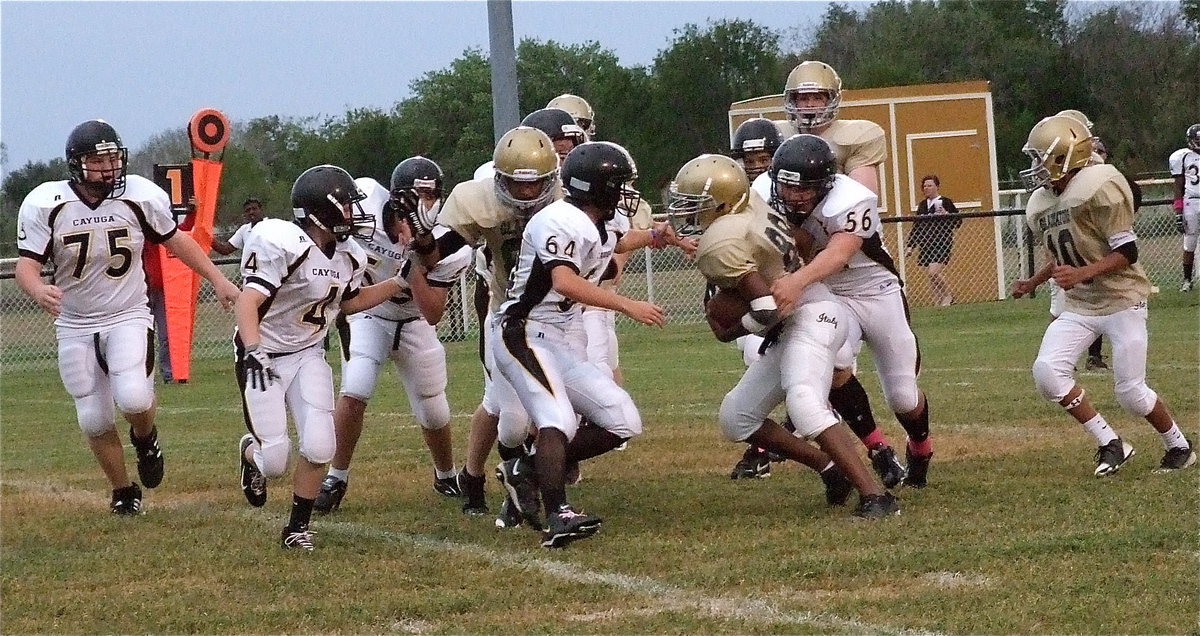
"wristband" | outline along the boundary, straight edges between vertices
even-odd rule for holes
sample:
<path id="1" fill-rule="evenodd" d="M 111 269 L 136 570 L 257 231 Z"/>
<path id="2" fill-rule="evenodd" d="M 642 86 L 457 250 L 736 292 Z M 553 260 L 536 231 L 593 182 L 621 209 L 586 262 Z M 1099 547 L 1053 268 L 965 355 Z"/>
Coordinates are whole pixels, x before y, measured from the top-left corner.
<path id="1" fill-rule="evenodd" d="M 1178 213 L 1182 211 L 1184 206 L 1184 202 L 1182 197 L 1176 198 L 1173 202 L 1173 206 L 1174 210 Z"/>
<path id="2" fill-rule="evenodd" d="M 660 234 L 656 230 L 652 229 L 650 230 L 652 241 L 650 246 L 654 249 L 660 249 L 664 246 L 664 242 Z"/>
<path id="3" fill-rule="evenodd" d="M 765 325 L 759 322 L 754 318 L 752 313 L 745 313 L 741 319 L 741 324 L 749 333 L 756 334 L 767 328 L 768 325 Z"/>
<path id="4" fill-rule="evenodd" d="M 752 311 L 766 311 L 775 310 L 778 308 L 772 295 L 767 295 L 751 300 L 749 304 Z"/>

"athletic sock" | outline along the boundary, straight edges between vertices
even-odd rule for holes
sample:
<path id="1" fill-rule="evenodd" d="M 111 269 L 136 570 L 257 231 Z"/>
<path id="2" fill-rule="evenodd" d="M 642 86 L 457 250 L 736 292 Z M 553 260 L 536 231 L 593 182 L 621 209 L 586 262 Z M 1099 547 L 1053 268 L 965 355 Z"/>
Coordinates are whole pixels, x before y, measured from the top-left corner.
<path id="1" fill-rule="evenodd" d="M 869 449 L 874 448 L 880 445 L 888 445 L 887 439 L 878 428 L 865 437 L 861 438 L 861 440 L 864 446 Z"/>
<path id="2" fill-rule="evenodd" d="M 302 532 L 307 530 L 310 521 L 315 499 L 304 498 L 294 493 L 289 523 L 288 528 L 295 532 Z"/>
<path id="3" fill-rule="evenodd" d="M 1168 450 L 1172 448 L 1186 448 L 1190 445 L 1177 425 L 1174 421 L 1171 427 L 1168 431 L 1160 433 L 1161 438 L 1165 449 Z"/>
<path id="4" fill-rule="evenodd" d="M 844 385 L 830 390 L 829 400 L 834 409 L 860 439 L 864 439 L 874 431 L 878 430 L 870 408 L 868 396 L 857 377 L 853 376 Z"/>
<path id="5" fill-rule="evenodd" d="M 348 477 L 349 469 L 336 469 L 331 467 L 328 472 L 328 475 L 336 478 L 344 482 L 348 482 Z"/>
<path id="6" fill-rule="evenodd" d="M 912 455 L 920 457 L 927 457 L 932 455 L 932 439 L 928 436 L 920 442 L 916 442 L 911 439 L 907 440 L 907 448 Z"/>
<path id="7" fill-rule="evenodd" d="M 1109 425 L 1101 414 L 1097 415 L 1083 424 L 1084 428 L 1095 437 L 1101 447 L 1119 437 Z"/>
<path id="8" fill-rule="evenodd" d="M 435 466 L 435 475 L 437 479 L 445 479 L 454 477 L 457 475 L 457 471 L 453 466 L 447 471 L 438 470 Z"/>

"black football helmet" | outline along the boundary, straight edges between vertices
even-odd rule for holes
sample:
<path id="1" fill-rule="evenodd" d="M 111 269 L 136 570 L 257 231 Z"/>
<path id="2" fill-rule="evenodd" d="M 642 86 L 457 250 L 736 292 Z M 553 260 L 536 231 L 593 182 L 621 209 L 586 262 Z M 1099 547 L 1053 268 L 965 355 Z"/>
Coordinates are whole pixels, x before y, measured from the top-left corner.
<path id="1" fill-rule="evenodd" d="M 641 195 L 631 186 L 637 175 L 636 166 L 628 152 L 622 146 L 609 142 L 586 142 L 573 149 L 564 161 L 561 173 L 563 186 L 569 199 L 574 203 L 590 204 L 608 212 L 604 219 L 612 219 L 618 207 L 630 214 L 637 209 Z"/>
<path id="2" fill-rule="evenodd" d="M 747 152 L 765 151 L 772 155 L 783 142 L 783 138 L 776 125 L 773 121 L 760 117 L 747 120 L 738 126 L 735 131 L 729 155 L 740 162 L 747 173 L 750 182 L 766 171 L 765 167 L 761 169 L 751 169 L 745 166 L 744 161 Z"/>
<path id="3" fill-rule="evenodd" d="M 1190 149 L 1196 152 L 1200 152 L 1200 123 L 1190 125 L 1186 132 L 1187 145 Z"/>
<path id="4" fill-rule="evenodd" d="M 394 197 L 398 190 L 417 189 L 429 189 L 433 191 L 435 198 L 441 199 L 443 195 L 444 183 L 444 173 L 437 163 L 423 156 L 415 156 L 404 160 L 395 167 L 392 173 L 390 183 L 390 191 Z"/>
<path id="5" fill-rule="evenodd" d="M 86 156 L 94 154 L 119 154 L 119 167 L 114 170 L 113 180 L 109 182 L 104 197 L 120 197 L 124 192 L 126 183 L 128 160 L 128 150 L 123 144 L 119 135 L 111 125 L 99 118 L 81 123 L 72 130 L 66 142 L 65 155 L 70 181 L 78 185 L 88 184 L 92 188 L 101 187 L 101 183 L 96 181 L 88 182 L 84 173 L 83 160 Z"/>
<path id="6" fill-rule="evenodd" d="M 567 111 L 557 108 L 543 108 L 530 113 L 522 120 L 521 125 L 536 128 L 543 131 L 553 140 L 569 138 L 577 145 L 586 142 L 586 132 Z"/>
<path id="7" fill-rule="evenodd" d="M 833 187 L 837 173 L 836 159 L 829 144 L 819 136 L 808 134 L 797 134 L 784 141 L 776 151 L 768 171 L 771 181 L 771 204 L 793 223 L 799 224 L 811 213 L 803 210 L 798 206 L 790 204 L 779 195 L 779 184 L 817 189 L 818 193 L 816 200 L 818 205 Z"/>
<path id="8" fill-rule="evenodd" d="M 291 196 L 294 217 L 303 226 L 310 223 L 329 231 L 340 242 L 353 235 L 368 239 L 374 231 L 374 218 L 363 210 L 360 203 L 366 196 L 348 172 L 339 167 L 327 164 L 313 167 L 301 174 L 294 183 Z"/>

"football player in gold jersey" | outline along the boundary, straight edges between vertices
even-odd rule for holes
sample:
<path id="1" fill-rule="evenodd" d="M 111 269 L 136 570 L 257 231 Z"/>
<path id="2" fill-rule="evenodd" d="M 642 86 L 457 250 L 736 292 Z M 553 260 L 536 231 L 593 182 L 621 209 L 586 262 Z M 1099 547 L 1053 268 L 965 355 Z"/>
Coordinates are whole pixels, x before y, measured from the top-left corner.
<path id="1" fill-rule="evenodd" d="M 1150 284 L 1138 260 L 1137 236 L 1133 232 L 1133 195 L 1123 175 L 1110 165 L 1093 163 L 1094 140 L 1088 128 L 1070 116 L 1051 116 L 1034 125 L 1022 150 L 1031 158 L 1031 168 L 1021 173 L 1026 189 L 1032 193 L 1026 211 L 1027 224 L 1046 247 L 1047 263 L 1030 278 L 1016 281 L 1011 289 L 1014 297 L 1024 296 L 1052 277 L 1065 292 L 1064 312 L 1048 326 L 1032 369 L 1036 384 L 1043 396 L 1061 405 L 1098 440 L 1096 477 L 1115 474 L 1134 453 L 1133 447 L 1117 435 L 1074 379 L 1074 361 L 1099 333 L 1106 335 L 1113 345 L 1112 363 L 1117 400 L 1128 413 L 1144 418 L 1159 432 L 1165 451 L 1159 469 L 1165 471 L 1186 468 L 1196 462 L 1196 454 L 1175 422 L 1165 402 L 1146 384 L 1147 306 Z"/>
<path id="2" fill-rule="evenodd" d="M 823 284 L 811 285 L 789 316 L 777 309 L 770 291 L 771 283 L 800 266 L 788 221 L 751 190 L 745 174 L 733 159 L 719 155 L 703 155 L 682 166 L 671 187 L 671 215 L 694 218 L 703 233 L 696 255 L 697 266 L 708 281 L 723 290 L 732 290 L 749 302 L 749 311 L 729 329 L 714 329 L 718 338 L 727 341 L 746 333 L 766 334 L 771 344 L 723 400 L 719 416 L 722 429 L 729 440 L 749 442 L 808 465 L 822 475 L 829 504 L 842 504 L 849 493 L 847 478 L 861 494 L 856 516 L 875 518 L 897 513 L 899 504 L 875 480 L 856 453 L 853 438 L 832 411 L 827 400 L 837 350 L 844 344 L 848 327 L 844 308 Z M 794 434 L 768 418 L 772 409 L 783 401 L 796 430 Z M 816 441 L 824 452 L 817 451 L 795 435 Z"/>
<path id="3" fill-rule="evenodd" d="M 785 138 L 797 133 L 807 133 L 822 137 L 833 149 L 839 173 L 847 175 L 872 190 L 878 196 L 880 191 L 878 166 L 887 158 L 884 130 L 877 124 L 867 120 L 838 119 L 842 82 L 836 71 L 830 65 L 817 61 L 805 61 L 795 67 L 787 78 L 784 94 L 784 108 L 787 115 L 787 122 L 776 122 Z"/>

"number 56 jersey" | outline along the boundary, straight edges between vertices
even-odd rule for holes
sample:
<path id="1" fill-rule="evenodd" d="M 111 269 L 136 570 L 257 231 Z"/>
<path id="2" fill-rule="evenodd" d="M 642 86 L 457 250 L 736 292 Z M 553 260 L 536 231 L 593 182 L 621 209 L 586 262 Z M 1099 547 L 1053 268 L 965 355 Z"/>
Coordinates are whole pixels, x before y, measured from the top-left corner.
<path id="1" fill-rule="evenodd" d="M 1045 245 L 1056 264 L 1078 267 L 1097 262 L 1121 245 L 1136 240 L 1133 230 L 1134 210 L 1132 193 L 1124 176 L 1110 164 L 1100 164 L 1080 169 L 1059 196 L 1048 188 L 1040 188 L 1031 195 L 1026 210 L 1026 220 L 1036 239 Z M 1085 315 L 1107 315 L 1130 308 L 1148 297 L 1150 285 L 1140 263 L 1134 263 L 1088 280 L 1065 291 L 1067 311 Z"/>
<path id="2" fill-rule="evenodd" d="M 254 226 L 244 248 L 241 269 L 244 287 L 254 289 L 266 295 L 267 299 L 260 308 L 260 327 L 261 347 L 265 352 L 275 354 L 291 353 L 321 344 L 328 329 L 340 312 L 340 303 L 357 295 L 366 261 L 366 253 L 355 240 L 336 241 L 332 254 L 327 256 L 297 224 L 279 219 L 265 219 Z"/>

